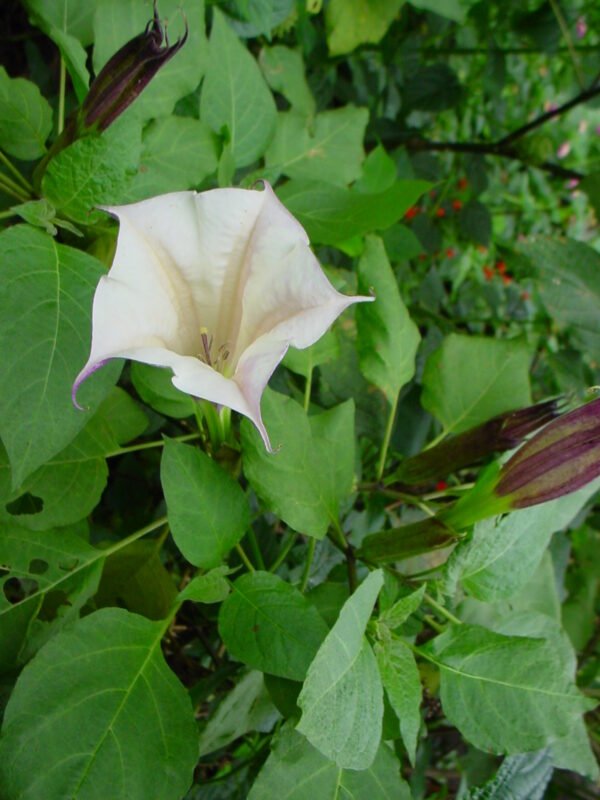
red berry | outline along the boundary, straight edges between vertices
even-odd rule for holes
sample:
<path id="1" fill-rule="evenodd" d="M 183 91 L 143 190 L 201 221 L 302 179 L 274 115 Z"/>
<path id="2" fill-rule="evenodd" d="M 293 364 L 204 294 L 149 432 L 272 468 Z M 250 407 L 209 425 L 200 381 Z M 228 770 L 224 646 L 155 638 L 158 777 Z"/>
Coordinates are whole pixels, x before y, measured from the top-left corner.
<path id="1" fill-rule="evenodd" d="M 504 284 L 504 285 L 508 285 L 512 283 L 514 279 L 509 275 L 505 274 L 503 275 L 502 276 L 502 280 Z"/>
<path id="2" fill-rule="evenodd" d="M 457 183 L 457 188 L 460 190 L 464 190 L 469 186 L 468 181 L 467 179 L 463 177 L 463 178 L 459 179 Z"/>
<path id="3" fill-rule="evenodd" d="M 448 248 L 446 251 L 446 257 L 449 258 L 454 258 L 457 254 L 455 249 L 453 248 Z"/>
<path id="4" fill-rule="evenodd" d="M 463 202 L 459 199 L 455 199 L 453 200 L 452 201 L 452 207 L 455 211 L 459 211 L 461 210 L 463 206 Z"/>
<path id="5" fill-rule="evenodd" d="M 414 218 L 415 217 L 419 214 L 421 210 L 420 207 L 416 206 L 412 206 L 407 210 L 405 214 L 405 218 L 409 220 Z"/>
<path id="6" fill-rule="evenodd" d="M 446 215 L 446 210 L 442 207 L 438 207 L 440 208 L 437 208 L 435 213 L 436 217 L 441 218 L 445 217 Z"/>
<path id="7" fill-rule="evenodd" d="M 498 272 L 502 275 L 506 274 L 507 267 L 506 263 L 501 260 L 496 262 L 496 268 Z"/>
<path id="8" fill-rule="evenodd" d="M 448 486 L 447 482 L 442 480 L 443 481 L 438 481 L 436 484 L 436 491 L 442 491 L 447 490 Z"/>
<path id="9" fill-rule="evenodd" d="M 485 279 L 485 280 L 490 281 L 492 280 L 494 276 L 494 272 L 493 268 L 489 267 L 487 265 L 483 267 L 483 272 Z"/>

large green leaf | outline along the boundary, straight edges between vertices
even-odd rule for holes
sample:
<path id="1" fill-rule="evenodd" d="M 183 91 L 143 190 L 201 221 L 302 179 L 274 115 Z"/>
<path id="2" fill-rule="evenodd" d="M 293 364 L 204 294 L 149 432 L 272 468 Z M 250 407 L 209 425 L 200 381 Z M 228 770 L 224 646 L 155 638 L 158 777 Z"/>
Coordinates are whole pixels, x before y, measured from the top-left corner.
<path id="1" fill-rule="evenodd" d="M 129 118 L 118 122 L 99 136 L 89 136 L 78 140 L 57 154 L 51 161 L 44 175 L 42 186 L 45 196 L 59 211 L 81 224 L 93 224 L 103 218 L 104 214 L 94 208 L 100 205 L 118 204 L 123 201 L 125 191 L 138 165 L 141 147 L 141 127 L 136 120 Z"/>
<path id="2" fill-rule="evenodd" d="M 495 776 L 482 787 L 472 789 L 466 796 L 466 800 L 523 800 L 542 800 L 545 796 L 547 787 L 553 772 L 552 760 L 547 750 L 541 750 L 536 752 L 511 756 L 506 758 Z"/>
<path id="3" fill-rule="evenodd" d="M 21 675 L 6 709 L 0 742 L 0 790 L 5 800 L 75 797 L 79 800 L 96 800 L 101 797 L 120 800 L 180 800 L 190 785 L 197 756 L 196 724 L 188 695 L 164 662 L 160 647 L 165 628 L 164 622 L 153 622 L 119 609 L 106 609 L 88 616 L 47 644 Z"/>
<path id="4" fill-rule="evenodd" d="M 423 378 L 424 391 L 422 397 L 423 406 L 441 422 L 445 433 L 458 433 L 478 425 L 496 415 L 531 403 L 529 379 L 530 349 L 523 340 L 506 340 L 458 334 L 451 334 L 444 339 L 441 347 L 427 360 Z"/>
<path id="5" fill-rule="evenodd" d="M 232 656 L 252 667 L 274 675 L 295 680 L 303 680 L 308 668 L 327 632 L 327 626 L 314 606 L 294 587 L 272 573 L 264 572 L 254 572 L 242 576 L 232 585 L 232 592 L 222 605 L 219 617 L 219 630 L 224 642 Z"/>
<path id="6" fill-rule="evenodd" d="M 173 373 L 171 369 L 158 367 L 133 361 L 130 370 L 131 377 L 134 387 L 143 401 L 152 408 L 162 414 L 178 419 L 194 415 L 195 401 L 190 395 L 186 394 L 175 387 L 172 382 Z"/>
<path id="7" fill-rule="evenodd" d="M 11 470 L 4 448 L 0 447 L 0 519 L 10 520 L 35 530 L 68 525 L 82 519 L 90 513 L 98 503 L 105 487 L 108 473 L 105 457 L 117 451 L 120 445 L 140 435 L 147 428 L 148 420 L 145 414 L 126 392 L 115 387 L 103 402 L 84 428 L 67 447 L 30 475 L 17 490 L 12 490 Z"/>
<path id="8" fill-rule="evenodd" d="M 264 75 L 272 89 L 283 94 L 294 110 L 308 116 L 312 116 L 315 112 L 316 104 L 305 77 L 304 66 L 301 53 L 281 45 L 266 47 L 261 51 L 259 62 Z"/>
<path id="9" fill-rule="evenodd" d="M 200 736 L 199 747 L 199 755 L 202 756 L 224 747 L 236 739 L 253 730 L 269 731 L 279 716 L 265 688 L 263 674 L 257 671 L 250 671 L 242 677 L 238 684 L 227 694 L 207 723 Z"/>
<path id="10" fill-rule="evenodd" d="M 446 567 L 448 591 L 453 592 L 458 581 L 467 593 L 483 601 L 491 602 L 501 599 L 507 599 L 524 586 L 535 572 L 550 541 L 552 534 L 568 526 L 575 516 L 600 487 L 598 480 L 576 492 L 540 505 L 517 511 L 503 517 L 484 520 L 476 525 L 472 536 L 468 541 L 459 544 L 450 556 Z"/>
<path id="11" fill-rule="evenodd" d="M 331 0 L 326 7 L 327 38 L 329 50 L 332 55 L 338 55 L 350 52 L 362 44 L 379 42 L 400 10 L 405 0 Z"/>
<path id="12" fill-rule="evenodd" d="M 240 486 L 224 469 L 198 448 L 166 439 L 161 464 L 161 481 L 167 504 L 169 522 L 174 540 L 183 554 L 191 563 L 208 569 L 218 566 L 227 554 L 242 538 L 250 524 L 250 511 L 244 494 Z"/>
<path id="13" fill-rule="evenodd" d="M 394 637 L 383 641 L 375 646 L 375 652 L 383 685 L 387 693 L 390 703 L 398 718 L 402 737 L 410 761 L 414 766 L 416 755 L 417 740 L 421 722 L 420 707 L 422 699 L 422 691 L 419 671 L 412 651 L 401 639 Z"/>
<path id="14" fill-rule="evenodd" d="M 361 370 L 367 379 L 381 389 L 390 403 L 394 403 L 401 388 L 413 377 L 415 370 L 415 357 L 420 338 L 418 329 L 412 321 L 400 295 L 396 279 L 389 263 L 382 240 L 373 236 L 366 238 L 365 249 L 358 265 L 359 282 L 358 289 L 360 294 L 368 294 L 371 290 L 376 298 L 374 303 L 362 303 L 356 310 L 358 333 L 357 338 Z"/>
<path id="15" fill-rule="evenodd" d="M 364 632 L 383 582 L 383 572 L 379 570 L 371 573 L 344 605 L 337 621 L 325 639 L 311 665 L 297 702 L 303 713 L 297 728 L 321 753 L 344 769 L 365 770 L 371 766 L 376 756 L 381 736 L 383 713 L 383 691 L 376 660 Z"/>
<path id="16" fill-rule="evenodd" d="M 366 800 L 411 800 L 410 789 L 400 776 L 400 765 L 394 754 L 385 744 L 381 744 L 374 760 L 370 767 L 360 771 L 343 769 L 328 759 L 290 726 L 286 725 L 282 728 L 273 742 L 271 753 L 256 780 L 247 800 L 322 800 Z"/>
<path id="17" fill-rule="evenodd" d="M 166 116 L 172 112 L 177 101 L 194 91 L 199 84 L 205 69 L 207 57 L 207 48 L 204 15 L 204 0 L 161 0 L 158 9 L 162 20 L 167 21 L 165 26 L 169 41 L 173 43 L 188 30 L 187 42 L 166 65 L 162 66 L 150 83 L 127 111 L 125 115 L 145 119 Z M 93 59 L 94 69 L 97 74 L 104 65 L 126 42 L 142 33 L 152 18 L 152 5 L 143 0 L 97 0 L 97 7 L 94 19 L 94 46 Z"/>
<path id="18" fill-rule="evenodd" d="M 0 364 L 0 382 L 11 389 L 0 396 L 0 432 L 10 459 L 13 471 L 13 486 L 19 487 L 28 475 L 67 445 L 83 427 L 117 378 L 121 362 L 103 368 L 82 385 L 79 402 L 91 410 L 86 413 L 76 409 L 71 402 L 71 388 L 77 373 L 85 363 L 89 353 L 92 296 L 99 278 L 105 271 L 101 263 L 84 252 L 57 243 L 48 235 L 28 226 L 17 226 L 0 233 L 0 261 L 2 289 L 0 293 L 0 350 L 4 354 Z"/>
<path id="19" fill-rule="evenodd" d="M 6 571 L 0 581 L 0 628 L 0 673 L 11 669 L 25 660 L 47 639 L 63 625 L 77 617 L 83 604 L 96 592 L 105 555 L 73 532 L 66 529 L 37 532 L 24 529 L 15 524 L 3 523 L 0 529 L 0 563 Z M 44 604 L 50 609 L 56 608 L 50 620 L 40 620 L 38 616 Z M 16 594 L 11 596 L 10 586 Z"/>
<path id="20" fill-rule="evenodd" d="M 242 442 L 245 474 L 255 491 L 269 509 L 278 514 L 286 524 L 298 531 L 316 538 L 323 538 L 331 524 L 337 525 L 340 505 L 351 493 L 354 468 L 354 408 L 352 402 L 347 402 L 319 415 L 308 416 L 293 399 L 268 390 L 263 396 L 262 410 L 264 422 L 276 449 L 276 453 L 267 453 L 255 427 L 246 421 L 242 420 Z"/>
<path id="21" fill-rule="evenodd" d="M 293 179 L 277 190 L 280 199 L 306 229 L 313 243 L 336 244 L 359 235 L 388 228 L 400 219 L 430 185 L 424 181 L 413 180 L 398 181 L 385 191 L 374 194 L 368 194 L 317 181 Z"/>
<path id="22" fill-rule="evenodd" d="M 217 165 L 216 139 L 206 124 L 192 118 L 173 115 L 153 122 L 144 130 L 140 163 L 137 174 L 127 188 L 125 196 L 128 203 L 169 192 L 189 189 L 197 186 L 210 174 L 216 171 Z"/>
<path id="23" fill-rule="evenodd" d="M 531 262 L 535 269 L 536 282 L 542 301 L 553 321 L 559 328 L 570 331 L 574 341 L 596 361 L 600 358 L 600 316 L 598 312 L 600 305 L 600 255 L 589 245 L 577 241 L 539 238 L 520 245 L 519 249 Z"/>
<path id="24" fill-rule="evenodd" d="M 357 179 L 361 173 L 361 165 L 364 158 L 363 140 L 369 115 L 367 109 L 348 106 L 322 112 L 313 117 L 308 117 L 301 112 L 291 111 L 279 113 L 274 137 L 265 157 L 267 167 L 291 178 L 300 178 L 306 180 L 317 180 L 343 186 Z"/>
<path id="25" fill-rule="evenodd" d="M 276 121 L 276 110 L 274 101 L 257 63 L 229 26 L 222 13 L 215 8 L 213 12 L 213 27 L 211 32 L 209 49 L 210 57 L 202 90 L 200 109 L 201 119 L 209 125 L 216 134 L 223 134 L 226 129 L 231 146 L 234 162 L 237 167 L 247 166 L 257 160 L 265 151 L 273 135 Z"/>
<path id="26" fill-rule="evenodd" d="M 50 106 L 34 83 L 22 78 L 10 78 L 3 67 L 0 67 L 0 147 L 12 156 L 24 160 L 33 160 L 44 154 L 46 140 L 52 128 L 52 111 Z"/>
<path id="27" fill-rule="evenodd" d="M 518 636 L 505 636 L 484 628 L 464 624 L 450 628 L 434 639 L 424 652 L 440 669 L 442 703 L 446 716 L 460 731 L 465 738 L 481 750 L 509 754 L 540 749 L 571 730 L 582 711 L 594 706 L 581 695 L 574 684 L 570 669 L 552 641 Z"/>

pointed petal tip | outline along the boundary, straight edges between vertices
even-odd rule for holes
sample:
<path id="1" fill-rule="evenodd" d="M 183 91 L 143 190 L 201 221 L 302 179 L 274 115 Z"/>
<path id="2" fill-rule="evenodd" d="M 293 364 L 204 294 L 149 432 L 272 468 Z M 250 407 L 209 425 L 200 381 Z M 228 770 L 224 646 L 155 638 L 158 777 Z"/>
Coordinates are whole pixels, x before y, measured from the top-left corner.
<path id="1" fill-rule="evenodd" d="M 87 411 L 88 409 L 80 404 L 77 399 L 77 394 L 80 387 L 83 382 L 96 371 L 106 364 L 109 359 L 105 359 L 90 365 L 86 365 L 77 376 L 72 386 L 71 393 L 71 398 L 73 406 L 80 411 Z"/>

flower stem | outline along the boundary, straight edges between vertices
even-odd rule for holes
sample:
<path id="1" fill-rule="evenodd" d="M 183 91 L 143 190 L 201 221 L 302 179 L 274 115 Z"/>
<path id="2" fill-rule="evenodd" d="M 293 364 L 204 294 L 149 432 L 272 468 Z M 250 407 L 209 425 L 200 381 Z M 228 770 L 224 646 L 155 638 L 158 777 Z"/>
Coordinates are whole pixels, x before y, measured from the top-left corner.
<path id="1" fill-rule="evenodd" d="M 424 598 L 427 603 L 433 608 L 442 616 L 446 618 L 451 623 L 459 625 L 463 624 L 462 621 L 450 612 L 443 606 L 438 603 L 427 593 L 424 593 Z"/>
<path id="2" fill-rule="evenodd" d="M 133 452 L 165 446 L 165 439 L 119 448 L 109 453 L 105 454 L 105 458 L 109 458 Z M 191 434 L 187 434 L 171 439 L 174 441 L 183 442 L 196 440 L 202 437 L 200 433 L 192 433 Z"/>
<path id="3" fill-rule="evenodd" d="M 269 568 L 268 572 L 275 572 L 285 560 L 296 542 L 298 537 L 298 533 L 292 531 L 289 535 L 287 540 L 281 549 L 276 559 Z"/>
<path id="4" fill-rule="evenodd" d="M 33 188 L 27 180 L 21 173 L 12 163 L 2 150 L 0 150 L 0 160 L 4 165 L 13 175 L 17 179 L 21 185 L 28 193 L 33 194 Z"/>
<path id="5" fill-rule="evenodd" d="M 248 557 L 243 548 L 241 544 L 236 544 L 236 549 L 242 561 L 250 573 L 256 572 L 255 568 Z"/>
<path id="6" fill-rule="evenodd" d="M 310 536 L 308 544 L 307 558 L 306 559 L 299 588 L 301 593 L 305 592 L 307 586 L 314 557 L 316 543 L 316 539 Z"/>
<path id="7" fill-rule="evenodd" d="M 22 202 L 28 202 L 31 198 L 28 194 L 5 174 L 0 173 L 0 190 Z"/>
<path id="8" fill-rule="evenodd" d="M 60 62 L 59 83 L 58 110 L 57 129 L 57 134 L 60 135 L 64 129 L 65 107 L 66 79 L 66 67 L 64 59 L 61 54 Z"/>
<path id="9" fill-rule="evenodd" d="M 391 407 L 387 423 L 378 464 L 376 477 L 378 481 L 382 478 L 385 466 L 385 463 L 390 442 L 396 415 L 399 397 L 399 393 L 398 392 Z"/>
<path id="10" fill-rule="evenodd" d="M 310 399 L 312 388 L 312 384 L 313 370 L 312 365 L 306 377 L 305 390 L 304 397 L 304 401 L 303 405 L 306 412 L 308 411 L 310 403 Z"/>

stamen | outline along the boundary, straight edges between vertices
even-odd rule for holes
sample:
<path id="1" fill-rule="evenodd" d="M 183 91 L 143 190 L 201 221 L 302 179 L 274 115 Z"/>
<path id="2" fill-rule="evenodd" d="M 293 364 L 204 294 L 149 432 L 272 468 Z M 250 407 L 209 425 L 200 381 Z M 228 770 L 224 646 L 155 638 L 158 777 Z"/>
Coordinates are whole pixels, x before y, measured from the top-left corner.
<path id="1" fill-rule="evenodd" d="M 208 334 L 208 330 L 205 326 L 200 329 L 200 334 L 206 362 L 209 366 L 212 366 L 212 362 L 210 353 L 212 345 L 212 335 L 209 340 Z"/>

